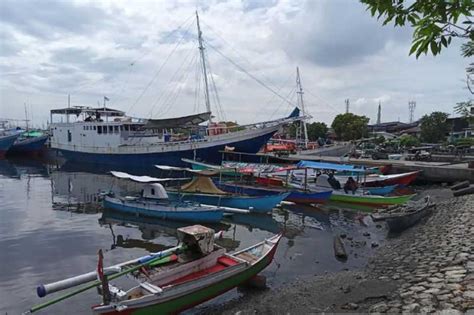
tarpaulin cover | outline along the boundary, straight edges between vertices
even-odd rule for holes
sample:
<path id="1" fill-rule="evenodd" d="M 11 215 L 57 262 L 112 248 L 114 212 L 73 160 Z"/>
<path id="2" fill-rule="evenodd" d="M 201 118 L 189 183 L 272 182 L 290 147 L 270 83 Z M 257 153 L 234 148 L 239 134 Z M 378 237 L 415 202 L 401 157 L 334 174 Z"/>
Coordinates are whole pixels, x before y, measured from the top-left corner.
<path id="1" fill-rule="evenodd" d="M 363 167 L 357 167 L 353 165 L 331 163 L 321 162 L 308 161 L 302 160 L 297 165 L 298 168 L 310 168 L 324 170 L 343 171 L 361 173 L 365 173 L 367 170 Z"/>

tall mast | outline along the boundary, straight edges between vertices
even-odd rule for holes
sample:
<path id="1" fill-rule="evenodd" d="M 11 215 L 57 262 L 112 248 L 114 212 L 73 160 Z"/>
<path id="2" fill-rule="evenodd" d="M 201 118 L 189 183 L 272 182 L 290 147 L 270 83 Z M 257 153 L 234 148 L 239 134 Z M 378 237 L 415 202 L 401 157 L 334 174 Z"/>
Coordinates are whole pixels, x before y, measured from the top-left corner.
<path id="1" fill-rule="evenodd" d="M 297 86 L 298 102 L 301 107 L 302 113 L 304 118 L 300 121 L 300 129 L 302 126 L 304 133 L 304 147 L 307 148 L 308 146 L 308 137 L 306 121 L 305 117 L 306 115 L 303 98 L 303 94 L 304 94 L 301 82 L 299 71 L 299 67 L 296 68 L 297 72 L 297 76 L 296 80 Z"/>
<path id="2" fill-rule="evenodd" d="M 200 54 L 202 62 L 202 67 L 205 85 L 205 93 L 206 111 L 211 112 L 208 83 L 207 73 L 206 66 L 204 48 L 202 42 L 202 33 L 200 28 L 198 12 L 196 10 L 196 15 L 198 34 L 198 38 Z M 211 120 L 211 115 L 209 118 L 209 122 L 213 122 Z"/>

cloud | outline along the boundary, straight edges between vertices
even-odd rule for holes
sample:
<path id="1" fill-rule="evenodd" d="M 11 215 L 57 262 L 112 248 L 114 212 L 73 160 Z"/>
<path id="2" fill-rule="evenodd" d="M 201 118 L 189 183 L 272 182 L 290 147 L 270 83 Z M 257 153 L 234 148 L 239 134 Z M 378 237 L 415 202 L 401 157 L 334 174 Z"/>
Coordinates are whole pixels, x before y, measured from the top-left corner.
<path id="1" fill-rule="evenodd" d="M 28 35 L 44 39 L 52 39 L 64 36 L 68 33 L 85 33 L 94 31 L 98 25 L 106 23 L 112 18 L 107 15 L 105 11 L 97 7 L 83 4 L 77 4 L 71 1 L 49 0 L 36 1 L 20 0 L 2 0 L 0 3 L 0 21 L 4 24 L 10 25 Z"/>
<path id="2" fill-rule="evenodd" d="M 409 35 L 409 30 L 405 28 L 395 30 L 388 27 L 382 28 L 377 20 L 371 17 L 365 9 L 364 5 L 356 1 L 332 0 L 325 0 L 321 1 L 307 1 L 296 15 L 279 23 L 279 30 L 274 35 L 291 58 L 303 58 L 313 63 L 327 67 L 343 66 L 353 64 L 371 56 L 382 50 L 389 41 L 407 39 Z"/>
<path id="3" fill-rule="evenodd" d="M 351 112 L 375 119 L 379 99 L 382 104 L 382 121 L 408 120 L 408 100 L 417 101 L 416 117 L 436 109 L 451 112 L 454 104 L 468 97 L 463 80 L 467 60 L 460 57 L 458 41 L 436 58 L 423 56 L 418 60 L 408 55 L 411 39 L 411 29 L 384 27 L 357 1 L 332 0 L 304 1 L 265 1 L 209 0 L 198 4 L 209 67 L 214 76 L 222 107 L 228 119 L 244 124 L 285 116 L 291 111 L 291 105 L 282 97 L 295 104 L 295 66 L 300 67 L 306 107 L 315 120 L 331 123 L 335 115 L 345 111 L 344 99 L 351 99 Z M 32 104 L 36 119 L 47 120 L 49 109 L 66 105 L 67 94 L 72 94 L 72 105 L 94 105 L 106 94 L 111 100 L 110 105 L 124 110 L 137 117 L 149 117 L 151 111 L 156 117 L 182 115 L 204 110 L 203 89 L 196 38 L 195 13 L 196 3 L 182 0 L 150 1 L 103 0 L 91 3 L 85 0 L 63 1 L 0 1 L 0 72 L 0 116 L 23 118 L 23 108 L 10 107 L 4 104 L 22 104 L 27 101 Z M 213 98 L 210 104 L 216 112 L 216 103 Z M 276 91 L 280 96 L 273 94 L 266 87 Z"/>

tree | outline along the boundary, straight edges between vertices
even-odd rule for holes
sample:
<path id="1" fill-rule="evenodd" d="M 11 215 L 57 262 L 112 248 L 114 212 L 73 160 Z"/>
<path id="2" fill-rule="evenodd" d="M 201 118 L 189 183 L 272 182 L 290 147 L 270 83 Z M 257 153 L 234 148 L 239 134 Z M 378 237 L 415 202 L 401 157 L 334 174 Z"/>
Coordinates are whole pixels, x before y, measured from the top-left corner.
<path id="1" fill-rule="evenodd" d="M 360 0 L 366 5 L 372 16 L 377 15 L 377 19 L 383 19 L 383 26 L 393 21 L 395 26 L 403 26 L 408 22 L 414 28 L 412 44 L 410 51 L 410 55 L 416 52 L 416 59 L 423 53 L 427 54 L 430 50 L 433 55 L 440 53 L 443 47 L 449 47 L 453 38 L 461 38 L 468 41 L 463 45 L 463 55 L 466 57 L 473 52 L 474 35 L 473 22 L 468 18 L 472 16 L 474 9 L 474 2 L 471 0 L 417 0 L 413 1 L 395 0 Z"/>
<path id="2" fill-rule="evenodd" d="M 341 139 L 345 141 L 359 139 L 363 137 L 367 136 L 367 125 L 370 119 L 365 116 L 360 116 L 350 113 L 346 113 L 344 114 L 340 114 L 336 116 L 331 126 L 339 139 Z"/>
<path id="3" fill-rule="evenodd" d="M 420 143 L 419 139 L 411 135 L 405 134 L 401 136 L 399 140 L 400 140 L 400 146 L 403 147 L 407 148 L 409 147 L 418 146 Z"/>
<path id="4" fill-rule="evenodd" d="M 308 138 L 311 141 L 315 141 L 319 139 L 317 138 L 326 138 L 326 135 L 328 131 L 328 129 L 327 125 L 323 122 L 315 122 L 307 124 Z M 296 137 L 296 131 L 299 126 L 300 122 L 295 122 L 289 126 L 288 132 L 289 134 L 292 138 Z"/>
<path id="5" fill-rule="evenodd" d="M 327 125 L 323 122 L 314 122 L 310 124 L 307 124 L 308 137 L 310 141 L 315 141 L 319 139 L 317 138 L 324 138 L 324 140 L 327 136 L 328 129 Z"/>
<path id="6" fill-rule="evenodd" d="M 429 115 L 424 115 L 420 121 L 421 137 L 424 142 L 435 143 L 442 142 L 445 138 L 449 128 L 448 124 L 446 120 L 448 118 L 449 114 L 441 112 L 434 112 Z"/>

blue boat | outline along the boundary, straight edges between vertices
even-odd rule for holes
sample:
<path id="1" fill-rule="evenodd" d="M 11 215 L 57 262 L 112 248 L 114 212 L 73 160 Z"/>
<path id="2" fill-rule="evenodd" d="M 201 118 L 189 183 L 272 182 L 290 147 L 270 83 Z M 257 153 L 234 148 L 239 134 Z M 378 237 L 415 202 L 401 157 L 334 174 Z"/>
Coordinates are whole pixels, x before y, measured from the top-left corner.
<path id="1" fill-rule="evenodd" d="M 290 201 L 295 203 L 304 204 L 308 204 L 325 203 L 330 197 L 332 193 L 332 190 L 316 191 L 310 191 L 296 190 L 297 189 L 288 191 L 289 195 L 283 200 Z M 261 196 L 271 194 L 280 194 L 286 190 L 276 188 L 256 187 L 244 185 L 233 183 L 221 183 L 216 185 L 221 189 L 228 192 L 232 192 L 254 196 Z"/>
<path id="2" fill-rule="evenodd" d="M 202 206 L 196 203 L 176 202 L 169 199 L 167 194 L 162 185 L 156 183 L 146 185 L 143 190 L 141 197 L 117 197 L 112 194 L 108 194 L 104 197 L 103 204 L 104 208 L 115 210 L 120 212 L 165 220 L 193 222 L 196 223 L 216 223 L 221 221 L 223 217 L 223 210 L 217 207 Z"/>
<path id="3" fill-rule="evenodd" d="M 209 177 L 201 176 L 197 176 L 190 182 L 182 186 L 179 191 L 167 191 L 171 199 L 177 201 L 193 201 L 198 203 L 223 207 L 243 209 L 258 213 L 267 213 L 289 196 L 290 192 L 271 193 L 264 195 L 244 195 L 234 194 L 220 190 Z"/>
<path id="4" fill-rule="evenodd" d="M 19 137 L 10 148 L 7 154 L 39 154 L 44 148 L 45 143 L 48 139 L 48 135 L 43 134 L 42 132 L 32 131 L 22 133 Z"/>
<path id="5" fill-rule="evenodd" d="M 387 185 L 389 186 L 375 187 L 364 187 L 363 191 L 364 190 L 367 191 L 369 194 L 374 195 L 383 195 L 381 196 L 387 195 L 394 191 L 397 187 L 399 185 Z"/>
<path id="6" fill-rule="evenodd" d="M 6 157 L 5 156 L 7 152 L 16 140 L 20 135 L 19 133 L 14 133 L 16 134 L 0 134 L 0 158 Z"/>

